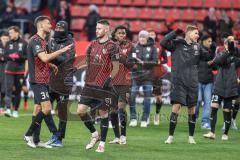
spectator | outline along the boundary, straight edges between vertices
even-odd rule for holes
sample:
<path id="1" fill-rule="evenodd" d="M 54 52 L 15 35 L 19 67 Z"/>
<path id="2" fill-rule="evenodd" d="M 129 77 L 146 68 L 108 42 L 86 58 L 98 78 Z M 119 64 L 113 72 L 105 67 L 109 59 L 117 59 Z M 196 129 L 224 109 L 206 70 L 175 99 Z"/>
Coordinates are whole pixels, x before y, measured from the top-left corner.
<path id="1" fill-rule="evenodd" d="M 59 0 L 48 0 L 47 3 L 48 1 L 48 6 L 50 10 L 51 18 L 54 19 L 55 17 L 55 12 L 58 6 L 59 2 Z"/>
<path id="2" fill-rule="evenodd" d="M 57 22 L 62 20 L 65 21 L 70 25 L 71 23 L 71 15 L 69 7 L 69 3 L 68 5 L 67 1 L 63 0 L 61 0 L 57 10 L 56 20 Z"/>
<path id="3" fill-rule="evenodd" d="M 131 41 L 133 40 L 133 35 L 131 31 L 131 27 L 129 22 L 125 22 L 123 25 L 127 28 L 127 33 L 126 37 Z"/>
<path id="4" fill-rule="evenodd" d="M 198 73 L 198 78 L 199 82 L 198 85 L 198 101 L 196 111 L 196 115 L 198 118 L 199 112 L 199 107 L 201 106 L 202 102 L 204 102 L 203 109 L 202 117 L 201 122 L 202 120 L 201 128 L 204 129 L 210 129 L 210 119 L 209 121 L 210 113 L 211 101 L 213 86 L 213 82 L 214 76 L 212 72 L 212 65 L 210 64 L 214 57 L 216 48 L 214 44 L 213 46 L 212 39 L 210 35 L 204 35 L 201 39 L 201 46 L 200 53 L 201 57 L 199 62 Z"/>
<path id="5" fill-rule="evenodd" d="M 6 7 L 6 1 L 5 0 L 0 0 L 0 3 L 1 5 L 0 5 L 0 16 L 2 16 L 3 13 L 4 13 Z M 0 18 L 0 19 L 2 19 Z M 0 21 L 1 21 L 1 20 Z"/>
<path id="6" fill-rule="evenodd" d="M 13 3 L 8 2 L 7 5 L 7 6 L 4 12 L 1 17 L 2 17 L 0 24 L 0 27 L 6 28 L 12 25 L 14 25 L 13 21 L 12 21 L 16 16 L 16 10 Z"/>
<path id="7" fill-rule="evenodd" d="M 221 15 L 218 26 L 219 30 L 220 33 L 224 33 L 225 32 L 231 34 L 232 32 L 233 22 L 231 18 L 227 15 L 225 10 L 224 9 L 221 13 Z"/>
<path id="8" fill-rule="evenodd" d="M 208 14 L 209 15 L 205 17 L 203 23 L 203 28 L 204 32 L 205 32 L 209 34 L 210 34 L 214 42 L 215 40 L 216 42 L 216 37 L 217 33 L 216 35 L 217 25 L 217 19 L 215 14 L 215 10 L 214 8 L 210 8 Z"/>
<path id="9" fill-rule="evenodd" d="M 88 41 L 92 41 L 92 40 L 96 39 L 96 27 L 97 21 L 101 19 L 100 15 L 99 15 L 97 6 L 95 5 L 90 5 L 89 10 L 90 8 L 90 12 L 87 17 L 86 20 L 84 27 L 84 30 L 86 30 L 88 34 Z"/>
<path id="10" fill-rule="evenodd" d="M 128 62 L 129 62 L 133 65 L 131 69 L 132 75 L 132 83 L 130 99 L 130 118 L 131 120 L 129 126 L 133 127 L 137 126 L 136 100 L 136 97 L 139 91 L 140 86 L 144 87 L 143 88 L 144 98 L 143 106 L 144 104 L 143 112 L 141 120 L 141 127 L 147 127 L 150 111 L 152 91 L 152 70 L 155 65 L 156 65 L 158 60 L 157 55 L 157 50 L 155 46 L 154 45 L 154 40 L 151 38 L 149 38 L 149 34 L 147 31 L 143 30 L 139 32 L 139 41 L 135 47 L 133 49 L 132 53 L 130 54 L 128 58 Z"/>

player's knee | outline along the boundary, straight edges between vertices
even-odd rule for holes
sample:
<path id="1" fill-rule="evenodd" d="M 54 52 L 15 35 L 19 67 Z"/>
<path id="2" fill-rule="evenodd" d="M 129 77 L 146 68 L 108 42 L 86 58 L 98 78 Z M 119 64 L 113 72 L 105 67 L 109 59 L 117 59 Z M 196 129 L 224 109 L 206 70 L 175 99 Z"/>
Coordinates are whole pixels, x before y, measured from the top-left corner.
<path id="1" fill-rule="evenodd" d="M 196 107 L 192 107 L 188 108 L 188 114 L 192 114 L 191 115 L 195 113 L 195 111 Z"/>
<path id="2" fill-rule="evenodd" d="M 226 108 L 222 110 L 225 112 L 230 112 L 230 109 Z"/>
<path id="3" fill-rule="evenodd" d="M 212 103 L 211 106 L 213 108 L 219 108 L 219 104 L 217 103 Z"/>
<path id="4" fill-rule="evenodd" d="M 104 110 L 99 110 L 100 119 L 101 118 L 107 118 L 108 116 L 108 111 Z"/>
<path id="5" fill-rule="evenodd" d="M 87 108 L 89 108 L 84 105 L 80 104 L 79 103 L 77 110 L 77 114 L 81 116 L 82 114 L 86 114 L 87 112 Z"/>
<path id="6" fill-rule="evenodd" d="M 122 102 L 119 102 L 118 105 L 119 110 L 120 109 L 124 109 L 126 107 L 126 103 Z"/>
<path id="7" fill-rule="evenodd" d="M 172 112 L 177 113 L 180 111 L 181 105 L 179 104 L 174 104 L 172 108 Z"/>

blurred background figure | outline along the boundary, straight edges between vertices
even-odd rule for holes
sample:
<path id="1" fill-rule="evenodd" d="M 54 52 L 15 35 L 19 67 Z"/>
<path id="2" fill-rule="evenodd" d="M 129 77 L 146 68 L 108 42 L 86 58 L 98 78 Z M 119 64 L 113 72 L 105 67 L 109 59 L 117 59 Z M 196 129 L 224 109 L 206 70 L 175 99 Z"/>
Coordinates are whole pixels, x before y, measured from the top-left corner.
<path id="1" fill-rule="evenodd" d="M 100 14 L 98 12 L 98 7 L 95 5 L 90 5 L 89 8 L 90 12 L 86 18 L 86 22 L 85 23 L 84 28 L 87 32 L 88 36 L 88 41 L 92 41 L 92 40 L 96 39 L 96 28 L 97 20 L 98 22 L 101 18 Z"/>

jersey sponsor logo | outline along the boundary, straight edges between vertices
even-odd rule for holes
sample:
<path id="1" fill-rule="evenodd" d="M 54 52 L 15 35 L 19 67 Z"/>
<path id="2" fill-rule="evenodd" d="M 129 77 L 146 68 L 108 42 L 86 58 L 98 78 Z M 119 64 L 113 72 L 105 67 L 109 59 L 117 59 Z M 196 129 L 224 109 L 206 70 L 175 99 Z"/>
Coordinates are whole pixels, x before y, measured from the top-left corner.
<path id="1" fill-rule="evenodd" d="M 137 58 L 136 53 L 132 53 L 132 57 L 135 58 Z"/>
<path id="2" fill-rule="evenodd" d="M 148 47 L 146 48 L 149 53 L 151 50 L 151 49 L 152 48 Z"/>
<path id="3" fill-rule="evenodd" d="M 10 44 L 9 47 L 10 50 L 14 49 L 13 48 L 13 44 Z"/>
<path id="4" fill-rule="evenodd" d="M 23 50 L 23 43 L 19 43 L 18 46 L 18 50 L 21 51 Z"/>

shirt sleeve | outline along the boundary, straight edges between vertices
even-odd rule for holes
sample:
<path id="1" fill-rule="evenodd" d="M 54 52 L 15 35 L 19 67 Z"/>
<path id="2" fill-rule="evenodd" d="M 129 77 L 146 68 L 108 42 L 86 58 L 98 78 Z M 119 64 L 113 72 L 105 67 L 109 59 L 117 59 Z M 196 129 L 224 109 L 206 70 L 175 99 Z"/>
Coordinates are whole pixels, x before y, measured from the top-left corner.
<path id="1" fill-rule="evenodd" d="M 43 52 L 45 52 L 44 48 L 42 46 L 40 41 L 33 41 L 32 46 L 31 45 L 32 49 L 33 55 L 36 56 L 40 53 Z"/>
<path id="2" fill-rule="evenodd" d="M 117 44 L 113 44 L 110 48 L 109 53 L 110 51 L 110 55 L 111 61 L 119 61 L 119 51 L 120 53 L 119 46 Z"/>

